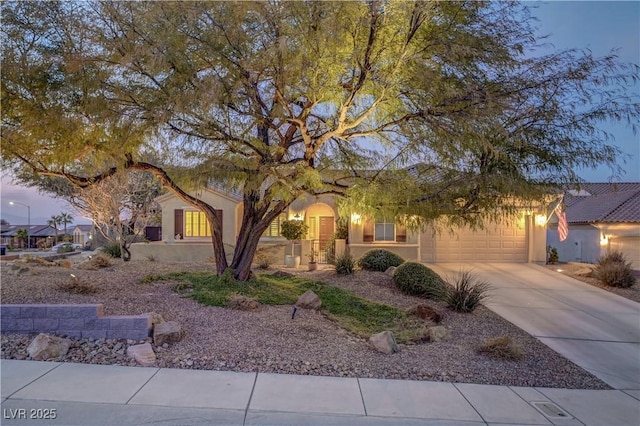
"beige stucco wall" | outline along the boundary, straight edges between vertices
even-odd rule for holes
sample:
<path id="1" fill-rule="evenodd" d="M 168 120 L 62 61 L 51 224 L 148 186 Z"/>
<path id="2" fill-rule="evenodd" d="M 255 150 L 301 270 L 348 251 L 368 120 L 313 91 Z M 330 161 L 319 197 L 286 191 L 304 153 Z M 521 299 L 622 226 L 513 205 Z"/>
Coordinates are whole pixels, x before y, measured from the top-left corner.
<path id="1" fill-rule="evenodd" d="M 201 200 L 212 206 L 216 209 L 223 210 L 223 241 L 225 244 L 234 245 L 236 239 L 238 223 L 240 217 L 238 211 L 239 201 L 212 190 L 205 190 L 199 196 Z M 167 243 L 175 241 L 174 219 L 174 210 L 178 209 L 195 211 L 197 209 L 174 196 L 170 195 L 158 198 L 158 201 L 162 209 L 162 241 Z M 193 243 L 206 242 L 210 245 L 210 237 L 196 237 L 192 238 L 186 237 L 179 242 L 191 242 Z"/>
<path id="2" fill-rule="evenodd" d="M 419 246 L 416 244 L 407 244 L 391 243 L 389 244 L 379 243 L 373 244 L 349 244 L 347 248 L 356 261 L 361 258 L 364 253 L 373 249 L 384 249 L 397 254 L 407 261 L 418 261 L 419 257 Z"/>

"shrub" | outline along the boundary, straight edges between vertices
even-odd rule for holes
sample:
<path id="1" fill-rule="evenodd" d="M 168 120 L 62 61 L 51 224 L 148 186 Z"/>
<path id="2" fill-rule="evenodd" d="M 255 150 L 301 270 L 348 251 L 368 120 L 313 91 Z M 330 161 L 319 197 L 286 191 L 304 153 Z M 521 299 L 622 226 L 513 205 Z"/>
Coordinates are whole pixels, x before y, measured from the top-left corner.
<path id="1" fill-rule="evenodd" d="M 78 278 L 74 275 L 70 274 L 69 280 L 57 284 L 56 287 L 58 290 L 74 294 L 92 294 L 98 292 L 98 288 L 90 282 Z"/>
<path id="2" fill-rule="evenodd" d="M 403 293 L 427 298 L 438 299 L 442 297 L 444 290 L 444 283 L 440 276 L 427 267 L 419 263 L 411 262 L 405 262 L 396 268 L 393 275 L 393 280 L 396 285 Z"/>
<path id="3" fill-rule="evenodd" d="M 92 267 L 97 268 L 101 268 L 108 267 L 112 265 L 112 261 L 107 257 L 102 255 L 98 255 L 96 256 L 92 256 L 89 260 L 88 264 Z"/>
<path id="4" fill-rule="evenodd" d="M 547 263 L 552 264 L 558 263 L 559 259 L 558 252 L 556 248 L 551 246 L 547 246 Z"/>
<path id="5" fill-rule="evenodd" d="M 625 288 L 633 286 L 636 281 L 632 267 L 630 262 L 627 262 L 623 254 L 617 251 L 613 251 L 599 258 L 593 271 L 594 277 L 604 284 L 609 286 Z"/>
<path id="6" fill-rule="evenodd" d="M 102 247 L 102 252 L 109 256 L 113 258 L 120 258 L 121 256 L 121 251 L 120 244 L 116 242 L 114 243 L 110 243 Z"/>
<path id="7" fill-rule="evenodd" d="M 521 360 L 524 356 L 524 352 L 521 347 L 516 344 L 507 336 L 494 338 L 485 340 L 483 344 L 477 350 L 478 353 L 484 354 L 494 359 L 511 360 Z"/>
<path id="8" fill-rule="evenodd" d="M 394 253 L 383 249 L 374 249 L 368 251 L 359 259 L 358 264 L 362 269 L 373 271 L 379 271 L 384 272 L 391 266 L 400 266 L 405 261 L 401 257 Z"/>
<path id="9" fill-rule="evenodd" d="M 484 281 L 478 279 L 478 277 L 470 271 L 461 271 L 455 279 L 449 281 L 450 286 L 445 290 L 444 299 L 450 308 L 458 312 L 471 312 L 488 297 L 488 293 L 490 289 L 490 284 Z"/>
<path id="10" fill-rule="evenodd" d="M 339 256 L 335 260 L 335 269 L 337 274 L 342 275 L 349 275 L 354 273 L 355 266 L 355 262 L 353 257 L 348 251 Z"/>

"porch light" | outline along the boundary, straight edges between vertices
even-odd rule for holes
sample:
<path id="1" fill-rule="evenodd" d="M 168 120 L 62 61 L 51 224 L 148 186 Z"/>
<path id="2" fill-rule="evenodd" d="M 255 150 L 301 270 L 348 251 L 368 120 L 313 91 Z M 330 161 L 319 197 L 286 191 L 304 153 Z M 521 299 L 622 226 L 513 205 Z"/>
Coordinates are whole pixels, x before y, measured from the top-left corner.
<path id="1" fill-rule="evenodd" d="M 351 216 L 351 220 L 353 224 L 360 224 L 361 222 L 361 215 L 357 213 L 353 213 Z"/>
<path id="2" fill-rule="evenodd" d="M 546 215 L 542 214 L 539 214 L 535 215 L 535 221 L 536 225 L 541 226 L 545 226 L 547 222 L 547 218 Z"/>
<path id="3" fill-rule="evenodd" d="M 600 244 L 601 246 L 605 246 L 608 245 L 609 241 L 609 237 L 604 234 L 602 234 L 600 240 Z"/>

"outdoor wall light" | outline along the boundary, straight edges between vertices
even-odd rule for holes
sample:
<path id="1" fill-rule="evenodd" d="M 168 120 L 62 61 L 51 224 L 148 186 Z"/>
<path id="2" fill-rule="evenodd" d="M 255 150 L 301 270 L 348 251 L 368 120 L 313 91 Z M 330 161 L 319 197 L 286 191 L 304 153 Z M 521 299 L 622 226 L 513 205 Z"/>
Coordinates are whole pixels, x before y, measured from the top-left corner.
<path id="1" fill-rule="evenodd" d="M 547 218 L 546 215 L 542 214 L 539 214 L 535 215 L 535 221 L 536 225 L 540 226 L 544 226 L 547 222 Z"/>
<path id="2" fill-rule="evenodd" d="M 608 245 L 609 241 L 609 237 L 604 234 L 602 234 L 600 240 L 600 244 L 601 246 L 605 246 Z"/>
<path id="3" fill-rule="evenodd" d="M 362 219 L 361 215 L 357 213 L 353 213 L 351 216 L 351 220 L 353 224 L 360 224 Z"/>

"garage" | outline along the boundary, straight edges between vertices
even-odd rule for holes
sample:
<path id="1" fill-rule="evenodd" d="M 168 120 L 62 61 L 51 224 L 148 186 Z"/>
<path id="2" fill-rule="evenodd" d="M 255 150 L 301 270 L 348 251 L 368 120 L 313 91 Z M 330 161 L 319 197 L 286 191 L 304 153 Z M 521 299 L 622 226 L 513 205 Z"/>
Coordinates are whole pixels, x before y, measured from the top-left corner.
<path id="1" fill-rule="evenodd" d="M 616 238 L 612 237 L 609 242 L 609 250 L 613 251 L 613 250 L 621 252 L 625 257 L 632 265 L 633 269 L 640 270 L 640 237 L 618 237 Z"/>
<path id="2" fill-rule="evenodd" d="M 483 230 L 474 231 L 469 229 L 459 229 L 454 235 L 448 232 L 436 233 L 429 238 L 425 236 L 421 241 L 421 259 L 425 262 L 459 262 L 463 263 L 482 262 L 528 262 L 528 249 L 526 229 L 522 220 L 523 224 L 491 226 Z"/>

